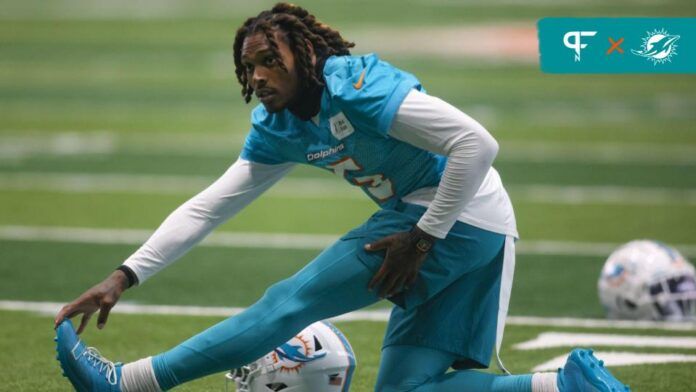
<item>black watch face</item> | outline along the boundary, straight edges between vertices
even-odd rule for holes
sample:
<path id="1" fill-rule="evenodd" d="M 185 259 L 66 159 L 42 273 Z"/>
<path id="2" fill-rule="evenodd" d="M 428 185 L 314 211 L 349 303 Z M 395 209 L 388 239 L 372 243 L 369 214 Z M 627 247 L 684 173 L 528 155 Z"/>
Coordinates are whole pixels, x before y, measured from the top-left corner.
<path id="1" fill-rule="evenodd" d="M 424 239 L 420 239 L 416 244 L 417 249 L 421 251 L 422 252 L 428 252 L 432 246 L 432 243 Z"/>

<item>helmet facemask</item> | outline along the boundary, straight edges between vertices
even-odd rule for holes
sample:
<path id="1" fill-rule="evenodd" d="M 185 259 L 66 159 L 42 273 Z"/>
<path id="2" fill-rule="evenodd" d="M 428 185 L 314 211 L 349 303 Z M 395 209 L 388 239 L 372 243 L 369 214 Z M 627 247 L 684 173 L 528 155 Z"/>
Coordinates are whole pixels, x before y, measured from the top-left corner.
<path id="1" fill-rule="evenodd" d="M 687 321 L 696 319 L 696 281 L 693 276 L 687 275 L 681 275 L 661 280 L 649 286 L 650 295 L 653 299 L 652 304 L 657 313 L 658 319 L 663 319 L 671 321 Z"/>

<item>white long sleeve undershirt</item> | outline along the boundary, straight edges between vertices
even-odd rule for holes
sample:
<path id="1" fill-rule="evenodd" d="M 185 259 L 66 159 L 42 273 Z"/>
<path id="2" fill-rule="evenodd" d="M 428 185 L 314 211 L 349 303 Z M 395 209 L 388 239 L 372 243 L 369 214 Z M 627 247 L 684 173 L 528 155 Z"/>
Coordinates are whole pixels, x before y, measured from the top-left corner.
<path id="1" fill-rule="evenodd" d="M 444 173 L 432 202 L 418 224 L 421 229 L 439 238 L 444 238 L 467 204 L 473 198 L 485 177 L 497 152 L 498 145 L 482 126 L 465 114 L 440 99 L 412 90 L 401 104 L 390 132 L 390 136 L 431 152 L 447 156 L 448 160 Z M 240 158 L 213 184 L 183 204 L 169 215 L 151 237 L 131 256 L 123 263 L 136 274 L 140 284 L 183 255 L 216 227 L 236 214 L 290 171 L 295 163 L 268 165 L 248 161 Z"/>
<path id="2" fill-rule="evenodd" d="M 222 176 L 207 188 L 180 206 L 168 216 L 150 238 L 132 255 L 124 262 L 136 275 L 141 284 L 150 277 L 180 257 L 218 226 L 236 214 L 279 180 L 292 169 L 295 163 L 287 163 L 276 165 L 267 165 L 238 159 Z"/>
<path id="3" fill-rule="evenodd" d="M 494 138 L 476 121 L 445 101 L 413 89 L 400 106 L 389 134 L 393 137 L 423 149 L 449 157 L 444 172 L 437 188 L 437 192 L 426 212 L 417 224 L 419 228 L 438 238 L 444 238 L 461 214 L 465 207 L 474 197 L 486 176 L 498 151 L 498 145 Z"/>

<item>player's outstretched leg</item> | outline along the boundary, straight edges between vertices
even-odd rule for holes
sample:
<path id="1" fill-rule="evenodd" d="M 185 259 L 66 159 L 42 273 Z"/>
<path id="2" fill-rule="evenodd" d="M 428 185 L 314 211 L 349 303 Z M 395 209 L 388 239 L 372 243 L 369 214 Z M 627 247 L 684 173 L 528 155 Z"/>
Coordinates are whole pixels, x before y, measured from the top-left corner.
<path id="1" fill-rule="evenodd" d="M 106 361 L 93 350 L 82 356 L 70 356 L 74 345 L 82 346 L 68 321 L 59 327 L 58 350 L 63 353 L 64 360 L 59 357 L 68 377 L 78 390 L 113 391 L 131 392 L 168 390 L 182 383 L 217 372 L 243 366 L 266 354 L 311 323 L 367 306 L 380 300 L 376 293 L 368 291 L 368 283 L 374 274 L 356 258 L 356 250 L 360 247 L 358 239 L 338 241 L 292 277 L 273 285 L 260 300 L 238 315 L 226 319 L 164 353 L 120 366 Z"/>
<path id="2" fill-rule="evenodd" d="M 78 392 L 116 392 L 121 391 L 119 384 L 122 364 L 115 364 L 103 358 L 96 349 L 86 346 L 78 337 L 70 320 L 64 320 L 56 329 L 57 358 L 63 370 L 63 375 L 68 378 Z"/>
<path id="3" fill-rule="evenodd" d="M 593 351 L 589 349 L 574 349 L 570 354 L 564 367 L 558 371 L 558 378 L 557 380 L 559 392 L 625 392 L 630 391 L 629 387 L 623 384 L 612 375 L 604 366 L 603 361 L 599 360 L 593 355 Z"/>

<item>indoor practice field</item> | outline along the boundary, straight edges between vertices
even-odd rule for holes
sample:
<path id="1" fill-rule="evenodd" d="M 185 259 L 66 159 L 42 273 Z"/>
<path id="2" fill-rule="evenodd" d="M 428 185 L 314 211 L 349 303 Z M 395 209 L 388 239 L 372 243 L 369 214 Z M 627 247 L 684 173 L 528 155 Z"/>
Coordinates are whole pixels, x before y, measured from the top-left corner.
<path id="1" fill-rule="evenodd" d="M 642 363 L 609 368 L 634 391 L 692 391 L 696 382 L 696 324 L 614 323 L 605 320 L 597 295 L 597 278 L 607 255 L 620 243 L 646 237 L 673 245 L 694 263 L 696 250 L 696 75 L 548 75 L 539 71 L 535 21 L 544 16 L 696 16 L 694 1 L 512 1 L 398 0 L 337 2 L 313 0 L 298 2 L 355 43 L 354 55 L 375 51 L 392 64 L 415 74 L 431 95 L 440 96 L 481 122 L 499 141 L 500 151 L 495 164 L 513 200 L 520 234 L 516 274 L 502 355 L 508 369 L 518 374 L 540 367 L 555 369 L 551 361 L 586 341 L 598 352 L 627 352 Z M 90 1 L 84 0 L 0 0 L 0 367 L 0 391 L 70 391 L 55 358 L 52 316 L 59 307 L 108 275 L 146 239 L 169 212 L 217 178 L 236 159 L 249 126 L 249 112 L 257 104 L 244 105 L 235 76 L 232 49 L 234 32 L 244 19 L 273 4 L 269 1 L 213 0 Z M 370 216 L 378 207 L 357 189 L 325 171 L 301 166 L 220 229 L 203 244 L 142 286 L 126 292 L 101 332 L 92 324 L 82 336 L 110 359 L 126 362 L 163 351 L 258 299 L 270 284 L 294 273 L 329 243 Z M 351 391 L 373 390 L 389 303 L 385 302 L 336 323 L 352 343 L 359 361 Z M 177 388 L 182 391 L 223 391 L 225 378 L 220 373 Z"/>

